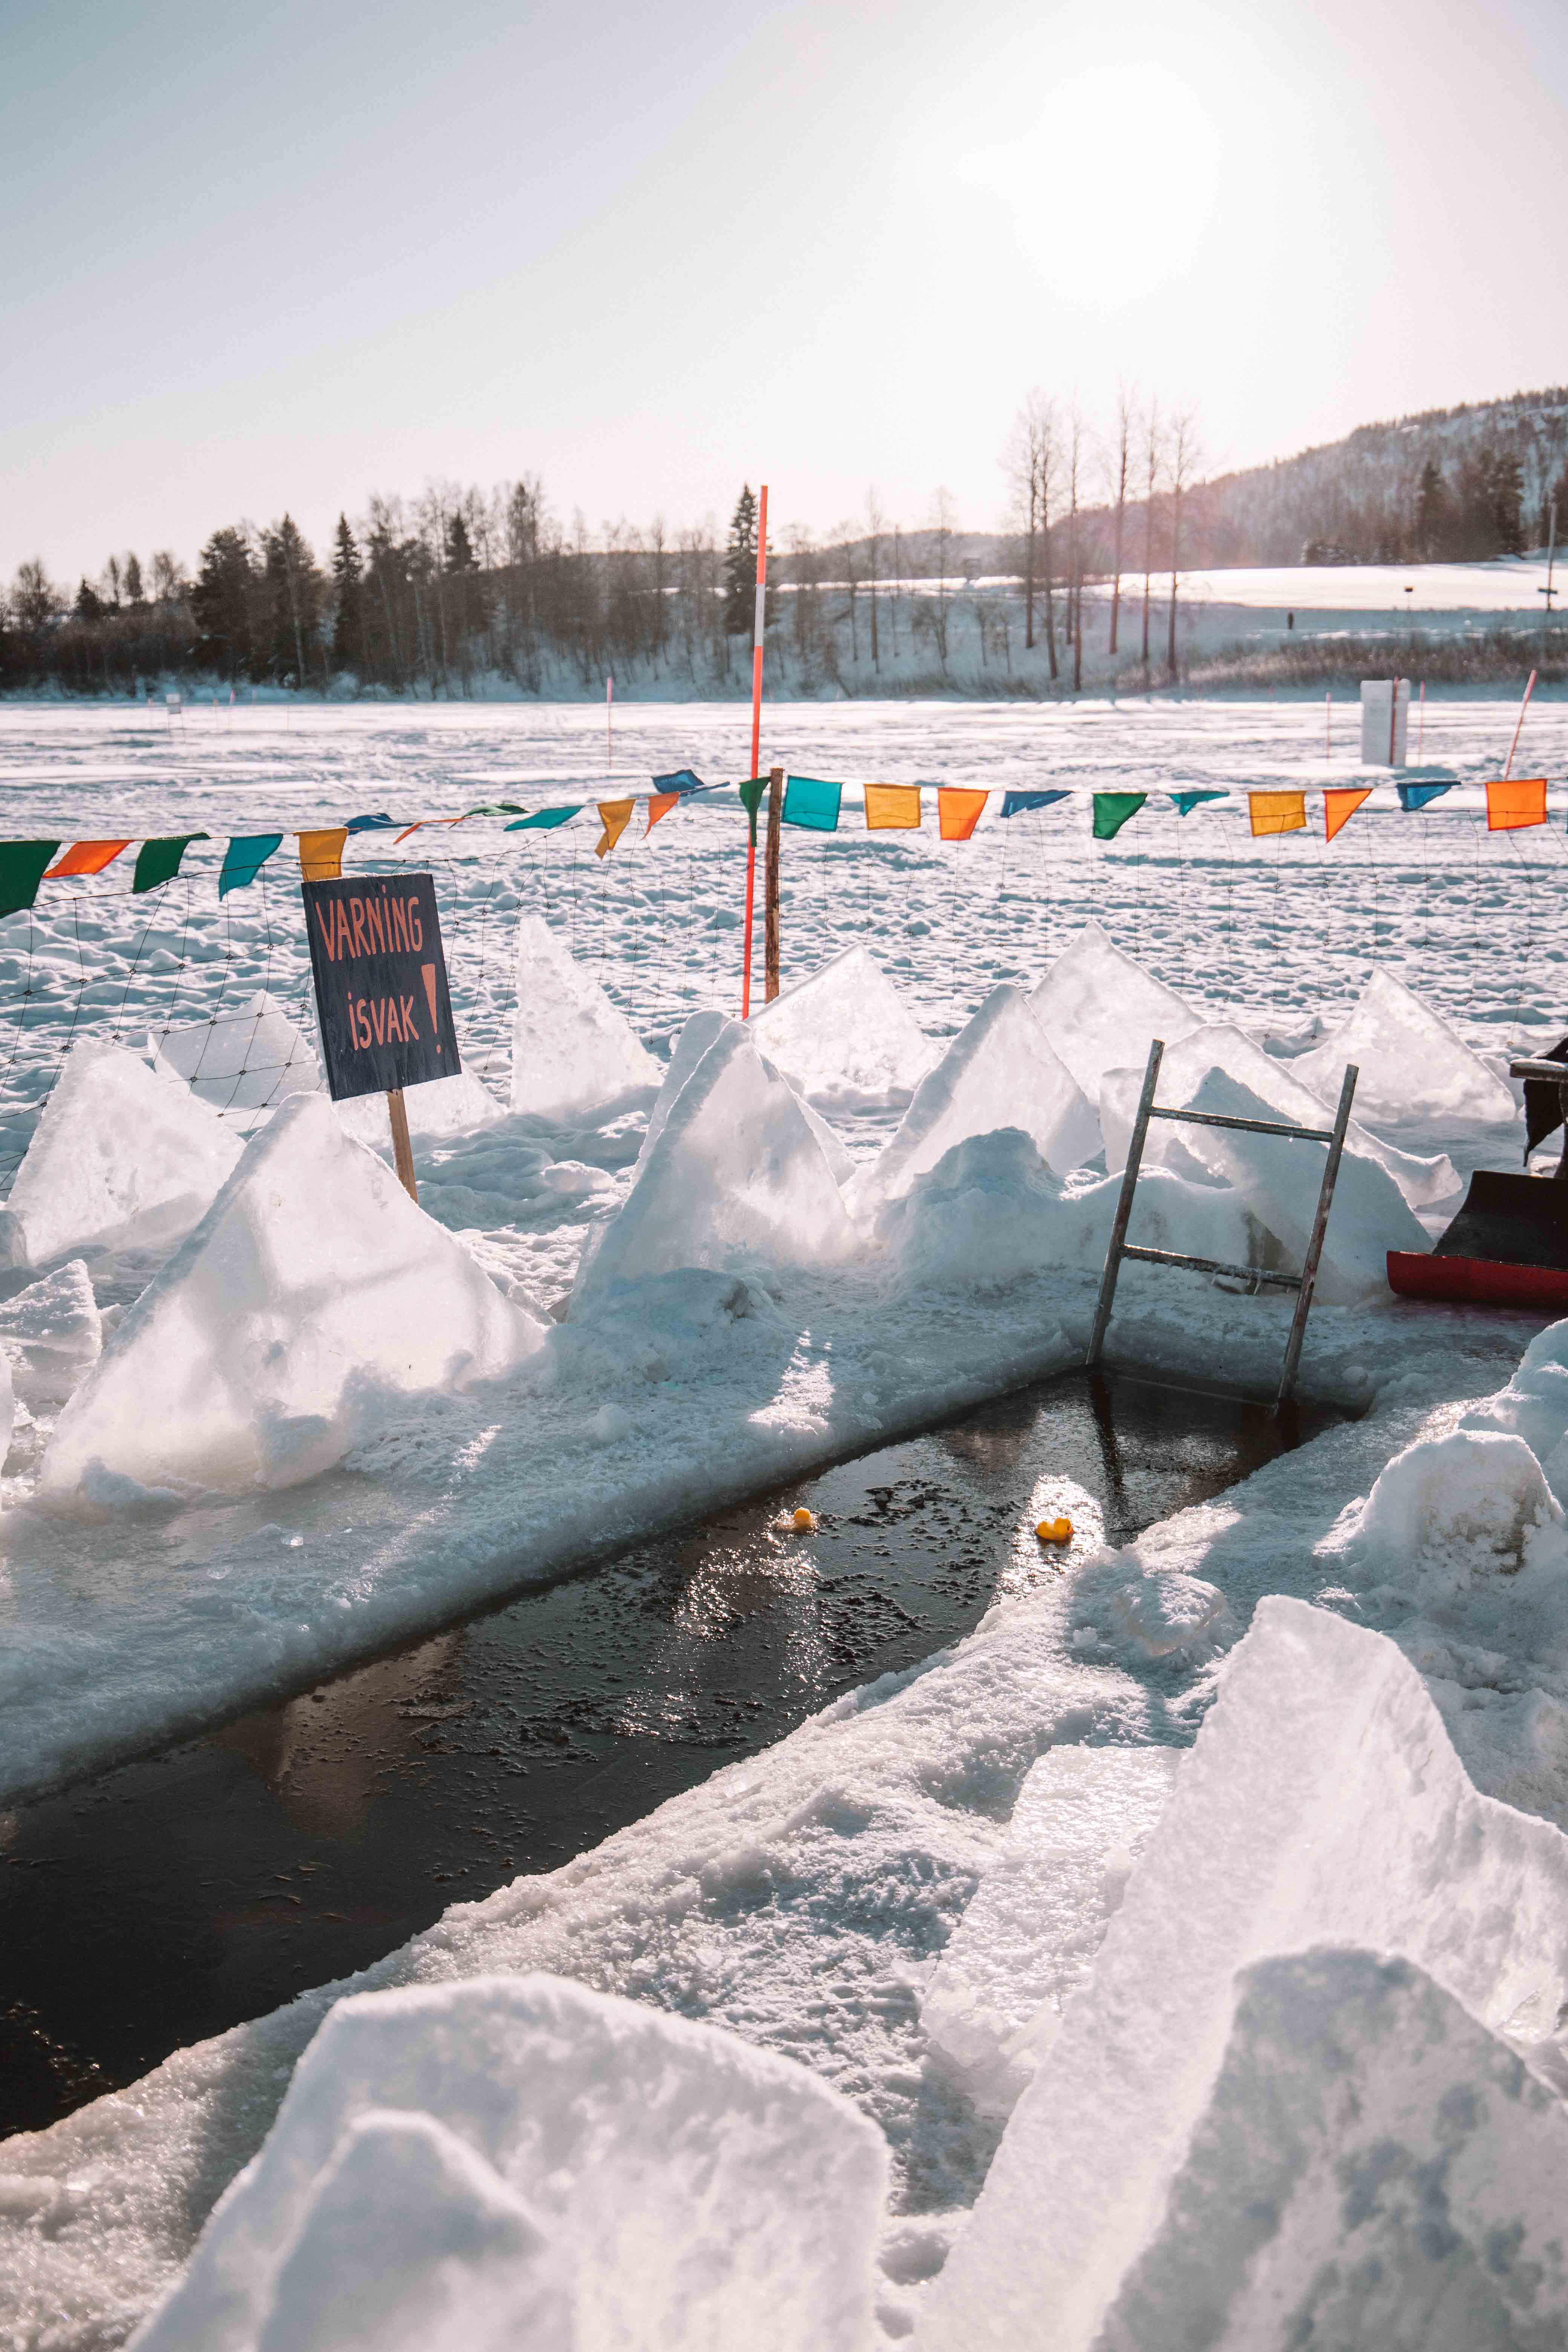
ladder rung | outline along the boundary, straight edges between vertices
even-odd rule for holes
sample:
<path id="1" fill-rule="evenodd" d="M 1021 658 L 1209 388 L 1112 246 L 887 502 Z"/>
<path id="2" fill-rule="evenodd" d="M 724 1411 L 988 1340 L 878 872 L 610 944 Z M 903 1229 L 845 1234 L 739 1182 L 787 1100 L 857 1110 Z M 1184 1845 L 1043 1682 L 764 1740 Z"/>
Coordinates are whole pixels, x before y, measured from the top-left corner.
<path id="1" fill-rule="evenodd" d="M 1226 1129 L 1262 1133 L 1329 1144 L 1334 1140 L 1333 1130 L 1316 1130 L 1285 1123 L 1247 1118 L 1241 1117 L 1151 1106 L 1149 1117 L 1178 1122 L 1188 1122 Z"/>
<path id="2" fill-rule="evenodd" d="M 1243 1280 L 1252 1286 L 1265 1285 L 1299 1290 L 1302 1287 L 1302 1277 L 1223 1262 L 1186 1254 L 1170 1252 L 1131 1244 L 1122 1244 L 1121 1257 L 1226 1276 Z"/>

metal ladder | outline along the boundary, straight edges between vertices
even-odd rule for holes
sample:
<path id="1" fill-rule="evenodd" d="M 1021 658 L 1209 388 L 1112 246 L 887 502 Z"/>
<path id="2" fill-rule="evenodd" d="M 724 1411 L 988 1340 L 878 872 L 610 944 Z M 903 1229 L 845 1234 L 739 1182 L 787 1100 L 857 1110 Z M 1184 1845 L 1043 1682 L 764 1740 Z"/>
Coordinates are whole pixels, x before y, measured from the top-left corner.
<path id="1" fill-rule="evenodd" d="M 1092 1371 L 1100 1362 L 1122 1260 L 1130 1259 L 1232 1276 L 1244 1281 L 1254 1293 L 1264 1285 L 1298 1293 L 1276 1404 L 1278 1412 L 1293 1395 L 1325 1234 L 1359 1073 L 1356 1066 L 1347 1065 L 1332 1129 L 1320 1130 L 1281 1122 L 1158 1107 L 1154 1100 L 1164 1043 L 1156 1039 L 1152 1044 L 1102 1276 L 1087 1364 Z M 1126 1240 L 1150 1119 L 1154 1118 L 1272 1135 L 1328 1146 L 1327 1160 L 1301 1275 L 1297 1276 L 1229 1264 L 1187 1254 L 1132 1245 Z"/>

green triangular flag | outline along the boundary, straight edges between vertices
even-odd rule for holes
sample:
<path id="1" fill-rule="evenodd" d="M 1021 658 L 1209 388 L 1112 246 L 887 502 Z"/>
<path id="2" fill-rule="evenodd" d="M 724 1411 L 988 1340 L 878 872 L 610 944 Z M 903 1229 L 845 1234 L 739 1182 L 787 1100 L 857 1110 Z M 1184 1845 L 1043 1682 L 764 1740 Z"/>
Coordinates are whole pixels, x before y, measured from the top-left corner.
<path id="1" fill-rule="evenodd" d="M 184 836 L 153 838 L 144 841 L 140 847 L 133 874 L 132 895 L 142 893 L 163 885 L 178 875 L 184 852 L 191 842 L 211 838 L 204 832 Z"/>
<path id="2" fill-rule="evenodd" d="M 48 841 L 14 841 L 0 843 L 0 918 L 33 907 L 42 877 L 61 845 L 59 840 Z"/>
<path id="3" fill-rule="evenodd" d="M 1144 804 L 1148 794 L 1142 793 L 1095 793 L 1092 831 L 1094 838 L 1107 840 L 1113 839 L 1122 826 L 1132 818 Z"/>
<path id="4" fill-rule="evenodd" d="M 753 778 L 739 784 L 737 788 L 740 798 L 748 814 L 749 821 L 749 840 L 753 845 L 756 842 L 758 813 L 763 794 L 768 787 L 768 779 Z"/>

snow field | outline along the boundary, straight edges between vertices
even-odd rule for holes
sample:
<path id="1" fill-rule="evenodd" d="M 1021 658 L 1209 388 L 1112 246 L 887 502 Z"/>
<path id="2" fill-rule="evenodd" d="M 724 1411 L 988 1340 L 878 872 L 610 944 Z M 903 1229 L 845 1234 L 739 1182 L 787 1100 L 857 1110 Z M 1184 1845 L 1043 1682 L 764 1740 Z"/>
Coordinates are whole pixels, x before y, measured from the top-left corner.
<path id="1" fill-rule="evenodd" d="M 233 939 L 266 911 L 227 901 L 103 983 L 136 1017 L 107 1067 L 120 1109 L 63 1156 L 70 1181 L 13 1192 L 0 1345 L 15 1391 L 0 1537 L 0 1793 L 16 1794 L 291 1686 L 514 1584 L 1080 1356 L 1116 1186 L 1112 1130 L 1152 1034 L 1176 1049 L 1183 1088 L 1271 1104 L 1360 1024 L 1373 1077 L 1331 1231 L 1337 1296 L 1313 1313 L 1307 1380 L 1373 1411 L 1205 1508 L 1052 1569 L 1029 1546 L 977 1634 L 910 1675 L 870 1688 L 567 1867 L 465 1908 L 353 1983 L 371 1993 L 543 1971 L 797 2063 L 879 2128 L 893 2169 L 874 2290 L 884 2338 L 1024 2344 L 1068 2259 L 1069 2191 L 1092 2203 L 1065 2326 L 1175 2343 L 1196 2306 L 1180 2215 L 1216 2232 L 1211 2305 L 1239 2345 L 1266 2300 L 1350 2341 L 1386 2313 L 1321 2294 L 1332 2167 L 1352 2145 L 1336 2067 L 1399 2140 L 1405 2180 L 1447 2162 L 1456 2247 L 1432 2257 L 1390 2192 L 1360 2242 L 1434 2328 L 1461 2312 L 1472 2343 L 1554 2339 L 1562 2296 L 1540 2221 L 1554 2181 L 1563 1901 L 1557 1833 L 1508 1806 L 1568 1822 L 1568 1351 L 1528 1318 L 1408 1308 L 1383 1287 L 1384 1235 L 1439 1226 L 1468 1167 L 1521 1148 L 1503 1041 L 1548 1042 L 1556 837 L 1487 844 L 1472 821 L 1252 845 L 1227 815 L 1091 852 L 1071 830 L 983 825 L 966 867 L 923 840 L 790 840 L 779 1044 L 732 1023 L 734 827 L 715 810 L 676 812 L 643 865 L 588 875 L 559 840 L 524 872 L 530 1029 L 570 1037 L 549 1101 L 506 1108 L 519 893 L 473 859 L 441 876 L 455 937 L 488 944 L 451 961 L 469 1069 L 416 1130 L 422 1209 L 393 1185 L 368 1106 L 219 1104 L 169 1056 L 170 1008 L 205 954 L 225 995 Z M 121 2342 L 177 2276 L 206 2210 L 264 2140 L 300 2054 L 343 1988 L 325 1988 L 0 2156 L 5 2347 Z M 348 2243 L 373 2191 L 407 2227 L 358 2242 L 364 2299 L 404 2238 L 408 2307 L 467 2342 L 525 2305 L 565 2309 L 593 2234 L 443 2111 L 338 2105 L 329 2044 L 317 2081 L 336 2136 L 317 2145 L 278 2261 L 245 2268 L 246 2342 L 353 2341 L 326 2244 Z M 1289 1263 L 1319 1157 L 1208 1159 L 1176 1128 L 1140 1190 L 1139 1238 L 1257 1265 Z M 351 751 L 380 745 L 374 806 L 436 736 L 464 793 L 515 782 L 515 741 L 484 718 L 329 715 L 299 755 L 260 730 L 224 736 L 231 792 L 342 795 Z M 1172 782 L 1299 777 L 1291 711 L 1071 713 L 1052 748 L 1110 783 L 1153 747 Z M 1289 1309 L 1134 1265 L 1120 1293 L 1112 1349 L 1203 1377 L 1270 1381 Z M 12 971 L 50 972 L 15 1045 L 6 1139 L 47 1158 L 73 1094 L 35 1109 L 81 1003 L 63 918 L 45 912 Z M 899 714 L 911 757 L 967 742 L 972 781 L 1035 782 L 1047 714 Z M 1260 2088 L 1290 2001 L 1312 2016 L 1295 2089 L 1318 2137 L 1301 2156 Z M 262 992 L 237 979 L 242 1018 L 308 1029 L 292 931 L 277 912 Z M 1283 2184 L 1275 2271 L 1216 2217 L 1251 2161 Z M 1165 1811 L 1096 1766 L 1067 1758 L 1173 1753 L 1198 1736 Z M 124 745 L 87 789 L 195 793 Z M 595 2019 L 567 2003 L 555 2039 L 591 2115 Z M 712 2295 L 761 2296 L 739 2227 L 710 2253 Z M 855 711 L 801 721 L 819 773 L 861 741 Z M 703 2243 L 696 2194 L 656 2209 L 670 2263 Z M 1449 713 L 1457 763 L 1485 772 L 1473 713 Z M 1066 2186 L 1041 2231 L 1041 2147 Z M 876 1041 L 847 1034 L 850 1003 L 880 1004 Z M 1479 2275 L 1498 2231 L 1517 2232 L 1517 2260 Z"/>

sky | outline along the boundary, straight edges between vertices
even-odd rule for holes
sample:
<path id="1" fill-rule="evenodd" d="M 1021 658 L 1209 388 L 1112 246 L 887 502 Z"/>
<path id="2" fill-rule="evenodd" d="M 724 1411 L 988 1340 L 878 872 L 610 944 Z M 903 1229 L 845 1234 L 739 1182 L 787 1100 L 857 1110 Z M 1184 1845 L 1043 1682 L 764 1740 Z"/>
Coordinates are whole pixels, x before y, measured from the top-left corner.
<path id="1" fill-rule="evenodd" d="M 994 530 L 1006 520 L 1005 439 L 1022 397 L 1037 384 L 1104 421 L 1124 380 L 1197 409 L 1208 473 L 1288 455 L 1367 421 L 1568 379 L 1568 238 L 1553 179 L 1568 140 L 1568 28 L 1557 0 L 582 0 L 544 7 L 518 0 L 0 0 L 0 580 L 35 554 L 68 586 L 126 549 L 170 548 L 190 565 L 215 527 L 292 514 L 322 552 L 339 511 L 362 514 L 370 494 L 536 475 L 563 521 L 724 525 L 742 480 L 770 482 L 773 541 L 864 519 L 871 492 L 889 520 L 921 526 L 943 487 L 963 526 Z"/>

